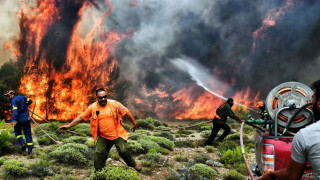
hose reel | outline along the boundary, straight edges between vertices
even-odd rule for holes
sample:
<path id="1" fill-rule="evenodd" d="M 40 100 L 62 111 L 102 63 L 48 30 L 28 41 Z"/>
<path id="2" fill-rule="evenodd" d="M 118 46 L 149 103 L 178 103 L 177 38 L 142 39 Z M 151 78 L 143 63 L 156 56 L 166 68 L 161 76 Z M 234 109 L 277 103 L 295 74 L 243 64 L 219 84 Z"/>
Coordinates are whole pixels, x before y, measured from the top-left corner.
<path id="1" fill-rule="evenodd" d="M 286 129 L 288 128 L 293 129 L 299 129 L 309 124 L 313 121 L 313 115 L 312 111 L 308 108 L 303 109 L 298 112 L 299 108 L 307 104 L 312 102 L 312 97 L 313 93 L 312 89 L 304 84 L 297 82 L 286 82 L 277 86 L 271 90 L 267 97 L 266 102 L 266 107 L 267 111 L 271 118 L 275 121 L 276 131 L 278 125 Z M 292 119 L 292 116 L 295 114 L 297 115 Z M 288 122 L 291 118 L 293 122 Z"/>

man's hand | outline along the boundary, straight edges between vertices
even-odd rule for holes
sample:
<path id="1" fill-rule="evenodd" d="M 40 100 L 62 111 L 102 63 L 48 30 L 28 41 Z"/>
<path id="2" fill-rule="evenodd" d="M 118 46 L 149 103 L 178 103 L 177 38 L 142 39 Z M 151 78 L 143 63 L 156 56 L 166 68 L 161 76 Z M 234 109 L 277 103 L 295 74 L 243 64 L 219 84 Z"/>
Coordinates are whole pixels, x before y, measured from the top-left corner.
<path id="1" fill-rule="evenodd" d="M 59 133 L 60 132 L 64 131 L 70 128 L 68 125 L 64 125 L 64 126 L 59 127 L 58 131 L 59 129 Z"/>
<path id="2" fill-rule="evenodd" d="M 15 126 L 17 122 L 16 121 L 12 121 L 14 122 L 11 122 L 12 127 L 16 127 Z"/>
<path id="3" fill-rule="evenodd" d="M 266 171 L 263 176 L 260 177 L 255 179 L 256 180 L 271 180 L 275 179 L 273 175 L 271 174 L 275 171 L 269 169 L 269 170 Z"/>
<path id="4" fill-rule="evenodd" d="M 136 130 L 137 124 L 133 124 L 131 127 L 131 131 L 134 132 Z"/>

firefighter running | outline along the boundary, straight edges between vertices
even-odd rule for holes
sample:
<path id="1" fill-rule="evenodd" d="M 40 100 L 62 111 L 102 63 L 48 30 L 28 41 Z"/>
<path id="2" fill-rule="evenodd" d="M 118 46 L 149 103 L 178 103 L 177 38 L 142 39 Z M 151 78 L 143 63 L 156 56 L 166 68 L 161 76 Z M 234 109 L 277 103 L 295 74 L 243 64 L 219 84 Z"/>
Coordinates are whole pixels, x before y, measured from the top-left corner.
<path id="1" fill-rule="evenodd" d="M 217 141 L 222 142 L 225 137 L 230 133 L 231 128 L 226 124 L 227 120 L 227 116 L 228 117 L 232 118 L 238 121 L 241 121 L 241 119 L 235 115 L 231 108 L 234 104 L 234 102 L 232 98 L 227 98 L 229 99 L 216 110 L 216 115 L 214 119 L 213 120 L 213 126 L 211 134 L 207 141 L 205 142 L 205 146 L 207 145 L 211 145 L 212 141 L 214 140 L 218 133 L 221 127 L 224 131 L 223 134 L 217 139 L 219 140 Z"/>
<path id="2" fill-rule="evenodd" d="M 114 100 L 108 99 L 106 92 L 102 87 L 96 91 L 97 102 L 92 104 L 80 115 L 73 120 L 70 124 L 60 127 L 59 130 L 62 131 L 68 129 L 84 120 L 90 120 L 91 131 L 94 141 L 96 142 L 94 156 L 94 166 L 96 171 L 100 171 L 101 169 L 105 167 L 106 162 L 109 152 L 114 144 L 120 155 L 127 164 L 128 166 L 133 167 L 136 171 L 141 171 L 141 167 L 133 158 L 129 150 L 129 146 L 127 142 L 128 136 L 126 131 L 122 125 L 122 116 L 126 115 L 127 117 L 133 124 L 131 129 L 134 131 L 136 128 L 137 124 L 131 112 L 125 107 L 120 103 Z"/>
<path id="3" fill-rule="evenodd" d="M 28 147 L 28 153 L 30 154 L 32 153 L 33 145 L 30 122 L 28 106 L 32 103 L 32 100 L 24 96 L 15 96 L 15 91 L 11 90 L 9 90 L 3 95 L 8 97 L 9 101 L 11 102 L 12 110 L 12 125 L 14 128 L 15 135 L 22 147 L 22 151 L 25 151 Z M 24 141 L 22 133 L 22 129 L 23 130 L 26 141 L 27 142 Z"/>

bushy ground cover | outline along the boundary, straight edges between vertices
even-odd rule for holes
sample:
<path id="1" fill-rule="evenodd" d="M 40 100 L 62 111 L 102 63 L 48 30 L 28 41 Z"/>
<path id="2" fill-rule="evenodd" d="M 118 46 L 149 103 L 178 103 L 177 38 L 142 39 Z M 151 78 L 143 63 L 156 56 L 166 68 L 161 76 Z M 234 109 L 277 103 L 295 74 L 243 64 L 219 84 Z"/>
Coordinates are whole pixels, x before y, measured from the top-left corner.
<path id="1" fill-rule="evenodd" d="M 0 158 L 0 169 L 1 177 L 5 178 L 10 177 L 21 177 L 59 179 L 63 180 L 68 179 L 116 179 L 120 178 L 133 179 L 176 179 L 182 177 L 194 178 L 199 177 L 203 179 L 231 179 L 235 177 L 245 177 L 247 174 L 243 163 L 239 157 L 238 143 L 239 134 L 233 129 L 231 134 L 221 143 L 213 142 L 213 146 L 209 146 L 203 147 L 204 142 L 211 133 L 212 124 L 202 124 L 186 129 L 182 126 L 178 127 L 171 127 L 157 120 L 150 118 L 140 119 L 139 129 L 134 132 L 129 132 L 129 137 L 128 141 L 131 153 L 136 161 L 140 163 L 143 169 L 140 173 L 122 164 L 123 161 L 114 147 L 110 152 L 106 168 L 98 173 L 94 173 L 93 168 L 93 163 L 94 141 L 88 135 L 90 135 L 90 125 L 86 123 L 80 124 L 71 130 L 86 136 L 77 136 L 73 134 L 65 132 L 58 132 L 56 126 L 62 126 L 58 121 L 54 125 L 47 123 L 40 124 L 42 128 L 53 137 L 63 144 L 62 146 L 57 145 L 47 137 L 37 128 L 33 128 L 34 142 L 36 145 L 32 155 L 21 154 L 22 159 L 27 159 L 22 164 L 18 162 L 14 162 L 15 166 L 13 167 L 4 166 L 5 162 L 12 161 L 5 156 Z M 244 138 L 245 143 L 249 144 L 253 142 L 246 134 Z M 10 142 L 14 142 L 15 148 L 20 148 L 15 139 L 11 137 Z M 248 133 L 254 132 L 251 128 L 245 128 Z M 130 129 L 130 124 L 124 124 L 125 129 Z M 218 169 L 227 169 L 233 169 L 233 171 L 221 171 Z M 13 154 L 19 155 L 19 151 L 12 151 Z M 19 167 L 20 171 L 14 170 L 15 167 Z M 241 127 L 238 122 L 233 125 Z M 4 167 L 12 169 L 7 171 Z M 82 170 L 84 175 L 80 176 Z M 217 135 L 220 136 L 222 132 Z"/>

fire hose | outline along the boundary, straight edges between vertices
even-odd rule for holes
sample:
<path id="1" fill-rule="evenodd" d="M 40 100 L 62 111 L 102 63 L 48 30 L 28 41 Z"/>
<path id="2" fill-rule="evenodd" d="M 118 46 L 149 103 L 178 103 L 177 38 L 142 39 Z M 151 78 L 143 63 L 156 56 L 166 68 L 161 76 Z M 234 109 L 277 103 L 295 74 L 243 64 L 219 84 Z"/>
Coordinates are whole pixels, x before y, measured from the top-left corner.
<path id="1" fill-rule="evenodd" d="M 34 113 L 33 111 L 29 110 L 29 112 L 30 112 L 41 119 L 49 123 L 58 128 L 60 128 L 58 126 L 47 120 Z M 81 136 L 85 136 L 83 135 L 73 131 L 67 130 L 65 131 L 67 132 Z M 39 125 L 38 127 L 40 128 Z"/>
<path id="2" fill-rule="evenodd" d="M 247 160 L 245 154 L 245 152 L 243 142 L 243 129 L 244 125 L 246 122 L 247 121 L 243 121 L 241 125 L 240 132 L 240 140 L 241 150 L 245 165 L 248 172 L 252 180 L 254 180 L 253 174 L 252 173 L 248 165 Z M 254 126 L 257 128 L 259 127 Z"/>
<path id="3" fill-rule="evenodd" d="M 35 119 L 30 116 L 31 120 L 38 126 L 41 131 L 53 141 L 60 146 L 61 146 L 63 145 L 54 139 L 42 129 L 38 123 L 34 120 Z"/>

